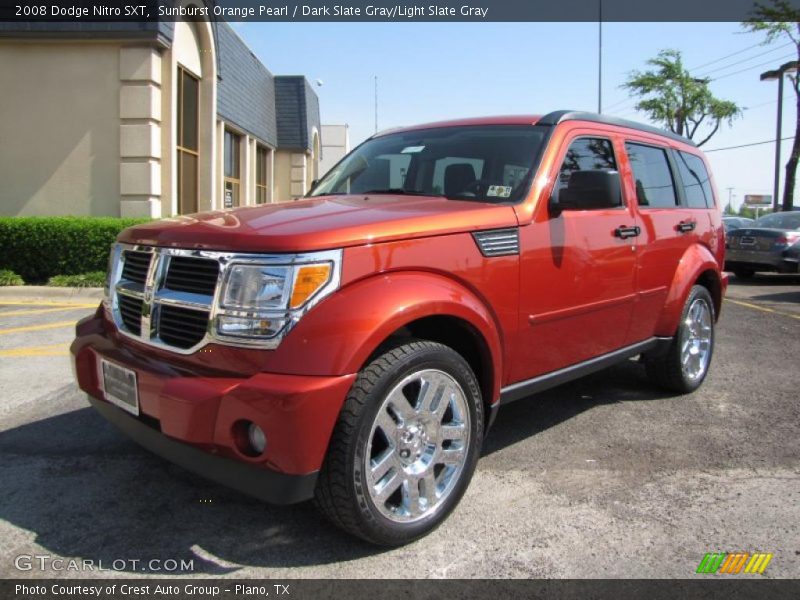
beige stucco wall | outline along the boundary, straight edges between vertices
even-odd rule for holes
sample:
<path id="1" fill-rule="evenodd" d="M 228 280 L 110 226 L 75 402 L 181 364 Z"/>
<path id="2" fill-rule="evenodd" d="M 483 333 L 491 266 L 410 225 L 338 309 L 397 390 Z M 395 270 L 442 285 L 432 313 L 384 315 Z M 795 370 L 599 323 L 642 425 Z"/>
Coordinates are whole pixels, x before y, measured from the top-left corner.
<path id="1" fill-rule="evenodd" d="M 283 151 L 277 150 L 274 154 L 274 188 L 273 201 L 279 202 L 291 200 L 292 155 L 292 151 Z"/>
<path id="2" fill-rule="evenodd" d="M 101 215 L 118 216 L 120 212 L 119 46 L 112 44 L 86 43 L 24 43 L 0 41 L 0 183 L 0 215 Z"/>

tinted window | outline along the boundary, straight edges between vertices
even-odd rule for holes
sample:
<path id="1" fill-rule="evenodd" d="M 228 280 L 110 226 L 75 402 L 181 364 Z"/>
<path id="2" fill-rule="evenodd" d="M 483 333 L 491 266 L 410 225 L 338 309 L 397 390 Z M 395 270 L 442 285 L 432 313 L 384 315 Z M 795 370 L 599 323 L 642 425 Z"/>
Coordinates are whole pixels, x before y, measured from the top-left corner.
<path id="1" fill-rule="evenodd" d="M 617 167 L 612 145 L 610 140 L 599 138 L 583 138 L 573 141 L 569 148 L 559 171 L 558 190 L 568 187 L 572 173 L 579 171 L 616 170 Z"/>
<path id="2" fill-rule="evenodd" d="M 702 160 L 698 156 L 683 152 L 676 152 L 677 157 L 678 169 L 682 181 L 687 202 L 690 208 L 705 208 L 714 206 L 713 194 L 707 170 Z"/>
<path id="3" fill-rule="evenodd" d="M 675 207 L 678 203 L 671 172 L 665 150 L 660 148 L 632 143 L 626 143 L 625 146 L 631 165 L 635 182 L 638 204 L 643 207 L 655 208 L 666 207 Z"/>

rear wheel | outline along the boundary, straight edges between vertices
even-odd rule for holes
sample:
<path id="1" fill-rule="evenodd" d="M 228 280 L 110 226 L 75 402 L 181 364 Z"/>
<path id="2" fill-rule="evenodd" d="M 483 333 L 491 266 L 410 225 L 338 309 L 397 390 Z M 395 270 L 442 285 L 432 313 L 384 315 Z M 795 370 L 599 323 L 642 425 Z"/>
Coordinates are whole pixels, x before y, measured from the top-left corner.
<path id="1" fill-rule="evenodd" d="M 677 332 L 667 352 L 661 355 L 644 355 L 644 361 L 648 376 L 653 382 L 662 387 L 680 393 L 692 392 L 700 386 L 707 375 L 714 349 L 714 328 L 715 318 L 713 301 L 707 289 L 702 286 L 694 285 L 685 303 Z"/>
<path id="2" fill-rule="evenodd" d="M 481 396 L 475 377 L 466 361 L 451 348 L 434 342 L 414 341 L 385 352 L 361 371 L 351 390 L 334 431 L 315 495 L 316 504 L 332 522 L 347 531 L 375 544 L 393 546 L 411 542 L 436 528 L 456 506 L 471 479 L 479 454 L 483 435 L 483 417 Z"/>

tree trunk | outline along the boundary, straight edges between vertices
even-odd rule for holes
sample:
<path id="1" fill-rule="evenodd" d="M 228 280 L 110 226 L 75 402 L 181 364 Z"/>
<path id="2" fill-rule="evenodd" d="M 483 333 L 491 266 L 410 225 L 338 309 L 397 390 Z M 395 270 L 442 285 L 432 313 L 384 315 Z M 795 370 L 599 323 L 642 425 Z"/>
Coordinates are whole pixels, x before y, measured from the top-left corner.
<path id="1" fill-rule="evenodd" d="M 793 200 L 794 194 L 796 173 L 800 156 L 800 94 L 796 94 L 796 100 L 797 122 L 792 150 L 788 161 L 785 168 L 785 180 L 782 207 L 782 211 L 791 211 L 793 207 Z"/>

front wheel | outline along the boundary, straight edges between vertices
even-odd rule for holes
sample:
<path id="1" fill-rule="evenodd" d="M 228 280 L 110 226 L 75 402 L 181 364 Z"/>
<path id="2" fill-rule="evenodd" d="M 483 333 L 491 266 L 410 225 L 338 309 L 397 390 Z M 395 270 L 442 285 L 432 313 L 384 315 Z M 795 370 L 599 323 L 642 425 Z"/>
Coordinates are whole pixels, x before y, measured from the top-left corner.
<path id="1" fill-rule="evenodd" d="M 435 529 L 454 508 L 467 488 L 479 456 L 483 434 L 483 416 L 481 394 L 474 374 L 464 359 L 449 347 L 429 341 L 413 341 L 386 352 L 363 369 L 354 383 L 333 433 L 327 456 L 319 477 L 315 498 L 316 504 L 333 523 L 353 534 L 378 545 L 395 546 L 411 542 Z"/>
<path id="2" fill-rule="evenodd" d="M 707 375 L 714 349 L 714 326 L 715 320 L 714 305 L 710 294 L 704 286 L 694 285 L 684 305 L 680 323 L 675 336 L 667 352 L 662 355 L 652 356 L 644 355 L 644 361 L 648 376 L 656 384 L 669 390 L 681 393 L 690 393 L 700 386 Z"/>

